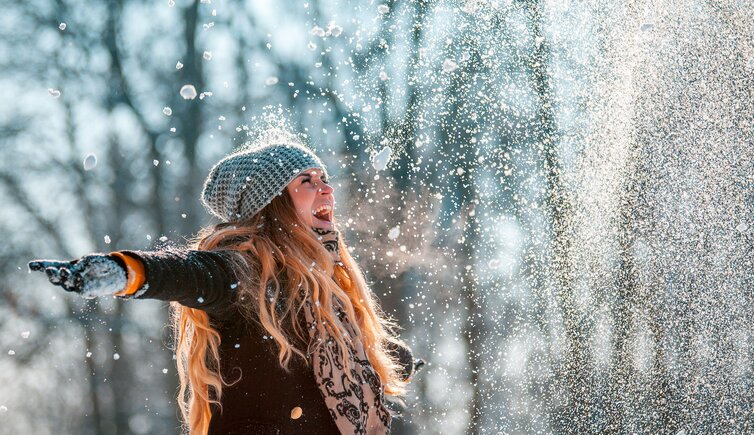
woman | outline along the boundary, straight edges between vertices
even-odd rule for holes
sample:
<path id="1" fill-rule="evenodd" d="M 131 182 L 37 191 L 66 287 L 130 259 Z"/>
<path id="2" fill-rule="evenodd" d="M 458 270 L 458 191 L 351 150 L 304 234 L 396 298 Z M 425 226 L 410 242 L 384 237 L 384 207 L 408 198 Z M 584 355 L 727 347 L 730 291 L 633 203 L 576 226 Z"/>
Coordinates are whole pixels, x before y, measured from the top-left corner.
<path id="1" fill-rule="evenodd" d="M 31 270 L 44 270 L 52 283 L 88 298 L 110 295 L 126 299 L 155 299 L 171 301 L 171 314 L 177 346 L 175 350 L 180 382 L 179 396 L 185 427 L 193 434 L 301 433 L 312 434 L 389 434 L 391 419 L 385 396 L 401 396 L 414 369 L 410 351 L 392 332 L 394 325 L 383 316 L 361 272 L 341 238 L 335 222 L 333 189 L 328 183 L 326 168 L 319 158 L 300 143 L 265 143 L 232 154 L 215 164 L 203 186 L 202 201 L 207 210 L 223 222 L 200 231 L 190 248 L 156 251 L 119 251 L 108 254 L 92 254 L 70 262 L 39 260 L 28 263 Z"/>

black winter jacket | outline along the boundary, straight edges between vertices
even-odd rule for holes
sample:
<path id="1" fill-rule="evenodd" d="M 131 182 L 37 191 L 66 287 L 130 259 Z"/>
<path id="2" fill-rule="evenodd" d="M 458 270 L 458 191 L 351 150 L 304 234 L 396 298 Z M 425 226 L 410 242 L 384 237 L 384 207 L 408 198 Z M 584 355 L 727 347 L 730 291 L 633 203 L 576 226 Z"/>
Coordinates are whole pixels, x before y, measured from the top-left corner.
<path id="1" fill-rule="evenodd" d="M 180 302 L 184 306 L 205 310 L 221 335 L 221 371 L 226 381 L 238 383 L 223 388 L 221 400 L 222 413 L 218 406 L 211 406 L 212 416 L 208 433 L 213 434 L 339 434 L 338 430 L 317 386 L 313 371 L 297 355 L 292 358 L 287 373 L 279 364 L 275 342 L 257 322 L 249 326 L 232 307 L 238 285 L 227 256 L 231 251 L 199 251 L 174 249 L 163 251 L 118 251 L 140 260 L 144 264 L 146 281 L 132 298 Z M 409 378 L 413 369 L 413 358 L 409 349 L 397 348 L 396 352 L 404 369 L 404 378 Z M 303 412 L 300 418 L 291 419 L 291 411 L 298 406 Z"/>

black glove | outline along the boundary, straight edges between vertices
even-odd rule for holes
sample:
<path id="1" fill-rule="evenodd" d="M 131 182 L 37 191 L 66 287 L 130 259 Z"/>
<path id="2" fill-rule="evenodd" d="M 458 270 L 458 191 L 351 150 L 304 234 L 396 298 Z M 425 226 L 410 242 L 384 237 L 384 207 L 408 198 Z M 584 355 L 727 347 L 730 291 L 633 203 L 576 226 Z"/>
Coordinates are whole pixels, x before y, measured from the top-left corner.
<path id="1" fill-rule="evenodd" d="M 41 260 L 35 260 L 28 263 L 30 270 L 37 271 L 45 271 L 49 280 L 52 284 L 60 286 L 67 291 L 78 293 L 83 297 L 89 299 L 101 296 L 108 296 L 124 289 L 127 284 L 127 272 L 124 264 L 117 258 L 101 254 L 85 255 L 79 259 L 71 261 Z"/>

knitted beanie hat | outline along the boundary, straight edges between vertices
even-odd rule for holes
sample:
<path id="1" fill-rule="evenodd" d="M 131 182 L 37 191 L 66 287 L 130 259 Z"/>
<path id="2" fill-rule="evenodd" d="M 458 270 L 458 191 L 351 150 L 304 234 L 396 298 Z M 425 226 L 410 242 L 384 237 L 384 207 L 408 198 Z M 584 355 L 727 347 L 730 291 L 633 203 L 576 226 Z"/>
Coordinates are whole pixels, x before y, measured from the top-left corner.
<path id="1" fill-rule="evenodd" d="M 277 195 L 281 194 L 287 185 L 300 173 L 310 168 L 320 168 L 327 178 L 327 170 L 321 160 L 311 151 L 302 145 L 293 143 L 269 144 L 241 150 L 222 159 L 212 168 L 204 184 L 201 202 L 210 213 L 225 222 L 244 220 L 253 216 L 272 201 Z"/>

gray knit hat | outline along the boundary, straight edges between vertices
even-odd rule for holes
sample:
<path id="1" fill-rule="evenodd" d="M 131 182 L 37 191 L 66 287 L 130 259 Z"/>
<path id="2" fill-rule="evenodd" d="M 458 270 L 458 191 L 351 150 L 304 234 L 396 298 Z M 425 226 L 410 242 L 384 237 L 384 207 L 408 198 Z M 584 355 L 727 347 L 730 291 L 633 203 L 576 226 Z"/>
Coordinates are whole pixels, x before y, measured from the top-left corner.
<path id="1" fill-rule="evenodd" d="M 300 173 L 310 168 L 320 168 L 327 178 L 327 170 L 321 160 L 311 151 L 302 145 L 292 143 L 259 146 L 242 150 L 225 157 L 212 168 L 204 184 L 201 201 L 210 213 L 225 222 L 244 220 L 253 216 L 271 202 L 277 195 L 281 194 L 287 185 Z"/>

